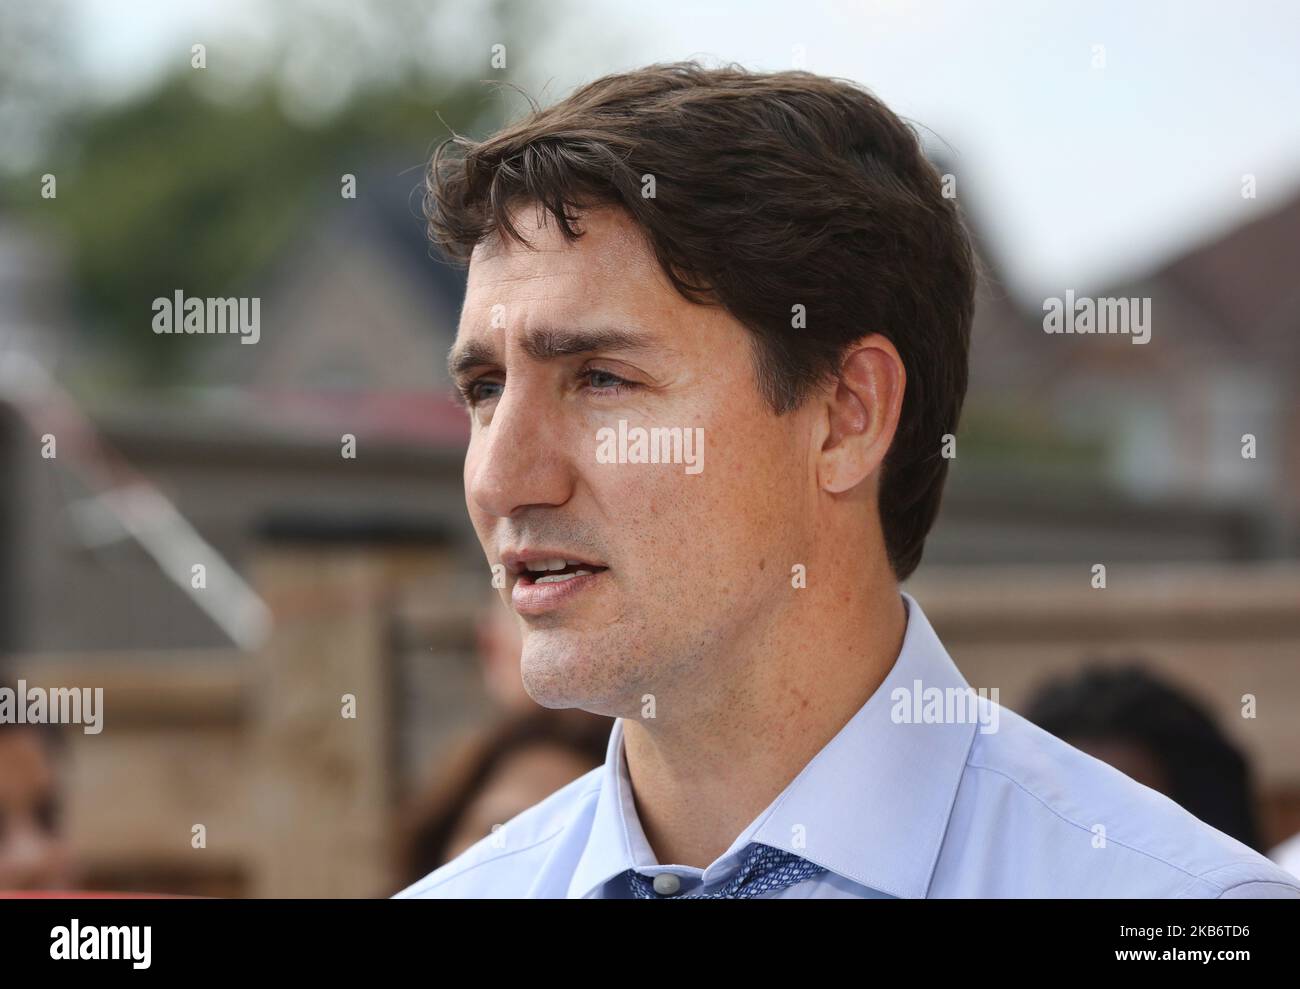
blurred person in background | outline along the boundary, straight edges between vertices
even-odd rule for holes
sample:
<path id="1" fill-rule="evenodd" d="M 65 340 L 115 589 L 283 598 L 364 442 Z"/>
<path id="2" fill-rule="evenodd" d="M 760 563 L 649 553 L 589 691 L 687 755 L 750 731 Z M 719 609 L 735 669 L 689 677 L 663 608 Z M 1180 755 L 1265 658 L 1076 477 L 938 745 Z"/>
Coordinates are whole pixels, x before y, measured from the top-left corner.
<path id="1" fill-rule="evenodd" d="M 1131 660 L 1117 666 L 1090 665 L 1076 675 L 1048 681 L 1032 697 L 1023 713 L 1031 722 L 1143 784 L 1167 796 L 1200 819 L 1255 850 L 1262 850 L 1248 760 L 1222 733 L 1209 713 L 1194 698 L 1146 670 L 1139 660 Z"/>
<path id="2" fill-rule="evenodd" d="M 55 730 L 45 725 L 23 725 L 0 722 L 0 892 L 67 889 L 72 881 L 72 858 L 61 829 L 59 781 L 57 750 L 59 739 Z"/>
<path id="3" fill-rule="evenodd" d="M 527 693 L 523 685 L 520 665 L 522 645 L 522 636 L 517 618 L 505 608 L 495 593 L 481 614 L 476 628 L 478 657 L 482 667 L 485 688 L 495 703 L 507 711 L 529 711 L 537 708 L 537 704 Z"/>
<path id="4" fill-rule="evenodd" d="M 433 785 L 412 804 L 404 830 L 400 867 L 409 884 L 453 858 L 525 810 L 604 762 L 613 719 L 577 710 L 551 710 L 535 706 L 514 713 L 466 738 L 433 776 Z"/>

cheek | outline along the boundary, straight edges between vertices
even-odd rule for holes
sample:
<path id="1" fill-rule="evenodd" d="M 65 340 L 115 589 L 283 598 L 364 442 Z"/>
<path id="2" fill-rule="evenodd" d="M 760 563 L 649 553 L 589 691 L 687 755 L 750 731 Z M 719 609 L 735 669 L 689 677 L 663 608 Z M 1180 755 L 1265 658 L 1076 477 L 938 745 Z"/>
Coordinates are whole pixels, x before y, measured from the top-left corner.
<path id="1" fill-rule="evenodd" d="M 799 460 L 789 433 L 767 419 L 731 423 L 732 429 L 717 436 L 708 449 L 709 463 L 699 480 L 703 481 L 694 500 L 696 509 L 708 515 L 707 544 L 722 570 L 740 579 L 751 572 L 754 577 L 775 558 L 784 558 L 791 541 L 798 541 L 801 519 L 792 513 L 801 500 L 804 465 Z"/>
<path id="2" fill-rule="evenodd" d="M 682 571 L 716 571 L 718 562 L 746 552 L 745 546 L 754 538 L 754 521 L 747 502 L 754 496 L 749 477 L 725 464 L 708 460 L 715 451 L 708 449 L 703 472 L 688 476 L 681 465 L 604 465 L 588 474 L 588 483 L 611 533 L 623 546 L 623 553 L 645 553 L 647 558 L 673 560 Z"/>
<path id="3" fill-rule="evenodd" d="M 757 511 L 766 515 L 772 505 L 787 502 L 799 480 L 790 455 L 789 436 L 777 425 L 757 417 L 753 420 L 729 421 L 726 428 L 715 430 L 708 445 L 709 468 L 703 473 L 710 475 L 711 493 L 729 502 L 733 513 L 744 515 Z"/>

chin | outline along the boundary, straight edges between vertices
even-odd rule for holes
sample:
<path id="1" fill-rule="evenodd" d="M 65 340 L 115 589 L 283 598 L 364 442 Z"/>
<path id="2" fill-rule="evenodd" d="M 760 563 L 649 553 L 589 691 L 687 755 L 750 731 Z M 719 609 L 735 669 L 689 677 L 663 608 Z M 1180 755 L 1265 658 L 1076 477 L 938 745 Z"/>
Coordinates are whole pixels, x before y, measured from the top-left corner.
<path id="1" fill-rule="evenodd" d="M 534 631 L 526 638 L 521 657 L 521 676 L 524 689 L 535 702 L 546 708 L 576 708 L 613 717 L 635 708 L 641 695 L 625 682 L 629 659 L 606 644 L 570 634 Z"/>

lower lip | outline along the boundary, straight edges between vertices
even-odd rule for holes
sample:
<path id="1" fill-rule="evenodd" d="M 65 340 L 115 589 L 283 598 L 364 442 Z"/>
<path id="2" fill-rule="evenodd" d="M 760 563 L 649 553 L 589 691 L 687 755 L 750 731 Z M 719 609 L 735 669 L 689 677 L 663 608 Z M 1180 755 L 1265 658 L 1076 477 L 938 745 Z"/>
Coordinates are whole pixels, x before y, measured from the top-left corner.
<path id="1" fill-rule="evenodd" d="M 512 605 L 519 615 L 539 615 L 555 609 L 568 602 L 589 588 L 609 571 L 602 571 L 595 573 L 577 576 L 561 582 L 536 583 L 517 579 L 512 588 Z"/>

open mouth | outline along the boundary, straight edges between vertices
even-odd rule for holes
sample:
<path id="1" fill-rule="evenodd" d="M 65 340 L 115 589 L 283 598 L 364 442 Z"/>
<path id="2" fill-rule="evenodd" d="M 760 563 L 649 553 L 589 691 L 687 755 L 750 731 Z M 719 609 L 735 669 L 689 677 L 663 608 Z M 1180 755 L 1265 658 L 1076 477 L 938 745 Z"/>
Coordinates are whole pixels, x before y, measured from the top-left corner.
<path id="1" fill-rule="evenodd" d="M 557 559 L 527 561 L 518 575 L 519 582 L 529 584 L 537 584 L 564 583 L 577 577 L 592 575 L 603 572 L 609 568 L 580 561 Z"/>

